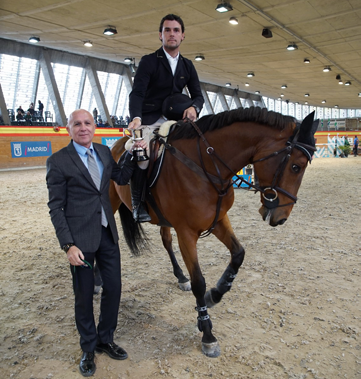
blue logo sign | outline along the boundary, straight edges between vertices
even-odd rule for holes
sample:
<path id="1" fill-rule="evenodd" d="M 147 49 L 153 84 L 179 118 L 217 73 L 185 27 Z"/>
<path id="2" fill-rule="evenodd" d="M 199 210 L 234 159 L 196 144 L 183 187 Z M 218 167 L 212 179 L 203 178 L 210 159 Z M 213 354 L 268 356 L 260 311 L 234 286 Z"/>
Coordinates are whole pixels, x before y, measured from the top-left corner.
<path id="1" fill-rule="evenodd" d="M 107 146 L 111 149 L 114 143 L 122 137 L 102 137 L 102 144 Z"/>
<path id="2" fill-rule="evenodd" d="M 48 156 L 52 154 L 51 141 L 36 141 L 32 142 L 11 142 L 11 146 L 12 158 L 25 158 L 29 157 Z"/>

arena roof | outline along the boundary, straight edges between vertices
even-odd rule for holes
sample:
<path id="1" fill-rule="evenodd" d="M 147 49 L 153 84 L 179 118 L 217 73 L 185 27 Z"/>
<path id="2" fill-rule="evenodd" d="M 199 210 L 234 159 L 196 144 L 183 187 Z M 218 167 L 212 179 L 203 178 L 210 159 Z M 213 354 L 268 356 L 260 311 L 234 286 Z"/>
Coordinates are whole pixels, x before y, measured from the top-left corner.
<path id="1" fill-rule="evenodd" d="M 186 38 L 181 47 L 181 54 L 193 60 L 201 81 L 222 86 L 231 82 L 231 87 L 250 92 L 260 91 L 261 95 L 276 98 L 283 94 L 283 100 L 304 104 L 307 100 L 310 105 L 346 108 L 361 108 L 361 99 L 358 95 L 361 91 L 361 0 L 233 0 L 227 1 L 234 10 L 221 14 L 214 9 L 222 0 L 105 0 L 101 1 L 89 0 L 2 0 L 0 7 L 0 34 L 2 38 L 28 43 L 30 36 L 39 37 L 41 46 L 124 63 L 125 57 L 132 57 L 138 63 L 142 55 L 150 53 L 160 47 L 158 32 L 160 18 L 169 13 L 180 15 L 184 20 L 186 28 Z M 107 37 L 102 31 L 109 26 L 115 27 L 118 33 Z M 272 32 L 273 38 L 262 37 L 262 31 L 265 27 Z M 292 43 L 298 46 L 298 50 L 288 51 L 287 46 Z M 342 83 L 351 82 L 350 86 L 340 85 L 336 75 L 341 75 Z M 230 17 L 238 18 L 238 25 L 230 25 Z M 195 55 L 204 55 L 205 61 L 194 61 Z M 82 44 L 88 40 L 92 41 L 93 47 L 86 47 Z M 331 67 L 331 72 L 322 72 L 325 66 Z M 254 77 L 246 77 L 249 72 L 254 72 Z M 311 63 L 303 63 L 306 58 Z M 305 98 L 307 92 L 310 96 Z"/>

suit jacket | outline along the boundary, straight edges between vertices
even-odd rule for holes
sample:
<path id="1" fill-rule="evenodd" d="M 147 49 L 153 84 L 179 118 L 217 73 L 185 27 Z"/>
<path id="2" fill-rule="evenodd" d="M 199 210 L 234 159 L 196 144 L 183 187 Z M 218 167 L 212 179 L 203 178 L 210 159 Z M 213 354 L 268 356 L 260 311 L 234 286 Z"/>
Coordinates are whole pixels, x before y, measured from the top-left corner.
<path id="1" fill-rule="evenodd" d="M 118 234 L 109 196 L 109 189 L 110 179 L 114 179 L 120 186 L 128 183 L 133 172 L 135 163 L 131 159 L 131 155 L 127 153 L 124 163 L 120 168 L 114 160 L 108 147 L 104 145 L 93 143 L 94 148 L 104 167 L 99 191 L 91 178 L 89 172 L 74 147 L 72 141 L 70 144 L 49 157 L 46 162 L 47 170 L 46 180 L 49 193 L 49 203 L 51 220 L 61 247 L 68 243 L 73 243 L 84 252 L 96 252 L 99 246 L 101 238 L 101 206 L 103 206 L 112 234 L 115 244 L 118 240 Z"/>
<path id="2" fill-rule="evenodd" d="M 162 114 L 162 104 L 166 97 L 175 93 L 182 93 L 182 90 L 187 86 L 194 104 L 200 109 L 203 107 L 204 101 L 197 73 L 192 62 L 180 55 L 174 77 L 163 48 L 161 48 L 153 53 L 142 57 L 137 70 L 134 80 L 133 88 L 129 97 L 129 109 L 131 121 L 135 117 L 142 117 L 142 125 L 152 125 Z"/>

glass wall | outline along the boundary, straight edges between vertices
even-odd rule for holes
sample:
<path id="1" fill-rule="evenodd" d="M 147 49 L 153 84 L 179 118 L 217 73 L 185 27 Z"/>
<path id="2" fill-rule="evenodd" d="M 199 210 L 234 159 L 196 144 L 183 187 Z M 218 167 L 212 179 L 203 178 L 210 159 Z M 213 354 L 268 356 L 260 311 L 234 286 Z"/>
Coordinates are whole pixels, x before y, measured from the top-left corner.
<path id="1" fill-rule="evenodd" d="M 43 73 L 37 60 L 8 55 L 0 54 L 0 81 L 7 108 L 15 111 L 21 105 L 26 111 L 31 103 L 35 103 L 35 110 L 39 99 L 44 103 L 44 111 L 48 111 L 54 116 L 54 106 L 51 101 Z M 82 108 L 92 112 L 94 108 L 98 108 L 89 79 L 84 68 L 66 65 L 67 64 L 51 63 L 66 117 L 75 109 Z M 289 115 L 301 120 L 314 109 L 318 118 L 324 121 L 324 125 L 333 124 L 331 120 L 361 117 L 361 109 L 342 109 L 326 107 L 315 107 L 307 104 L 303 105 L 282 100 L 263 97 L 262 99 L 267 109 Z M 128 92 L 122 76 L 118 74 L 97 71 L 101 89 L 110 115 L 124 118 L 128 117 Z M 224 112 L 223 104 L 216 92 L 207 91 L 209 101 L 214 113 Z M 235 109 L 238 103 L 232 95 L 224 95 L 229 109 Z M 239 97 L 242 106 L 248 107 L 253 103 L 248 100 Z M 206 115 L 209 107 L 204 106 L 200 116 Z M 252 104 L 262 106 L 262 101 L 257 101 Z"/>

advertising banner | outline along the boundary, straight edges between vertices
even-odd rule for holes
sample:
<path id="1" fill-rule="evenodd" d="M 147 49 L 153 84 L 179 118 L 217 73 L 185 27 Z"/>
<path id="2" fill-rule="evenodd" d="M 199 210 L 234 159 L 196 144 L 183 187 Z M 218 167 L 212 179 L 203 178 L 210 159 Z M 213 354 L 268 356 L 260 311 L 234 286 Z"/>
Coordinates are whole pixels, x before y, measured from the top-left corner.
<path id="1" fill-rule="evenodd" d="M 28 142 L 11 142 L 11 148 L 12 158 L 26 158 L 30 157 L 49 156 L 52 154 L 51 141 L 30 141 Z"/>

